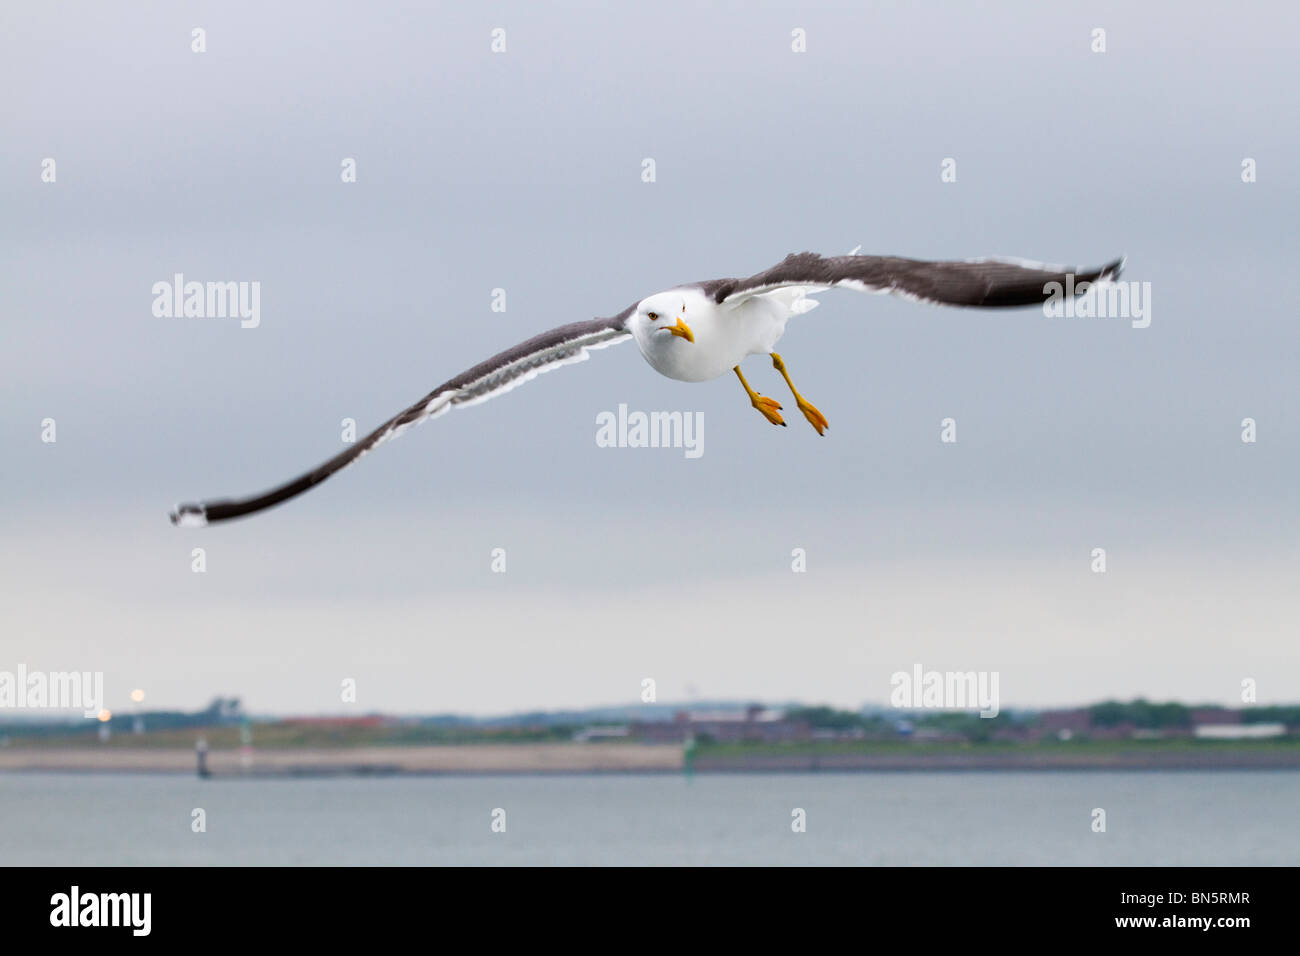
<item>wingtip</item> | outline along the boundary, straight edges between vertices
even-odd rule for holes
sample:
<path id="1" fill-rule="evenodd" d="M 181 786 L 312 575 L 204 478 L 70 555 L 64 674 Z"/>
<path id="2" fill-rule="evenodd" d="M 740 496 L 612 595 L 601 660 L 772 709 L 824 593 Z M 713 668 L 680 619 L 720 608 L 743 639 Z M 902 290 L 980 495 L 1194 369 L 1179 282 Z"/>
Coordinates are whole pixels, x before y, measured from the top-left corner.
<path id="1" fill-rule="evenodd" d="M 175 506 L 169 514 L 170 521 L 173 526 L 186 527 L 201 527 L 207 525 L 206 508 L 200 504 L 180 504 Z"/>

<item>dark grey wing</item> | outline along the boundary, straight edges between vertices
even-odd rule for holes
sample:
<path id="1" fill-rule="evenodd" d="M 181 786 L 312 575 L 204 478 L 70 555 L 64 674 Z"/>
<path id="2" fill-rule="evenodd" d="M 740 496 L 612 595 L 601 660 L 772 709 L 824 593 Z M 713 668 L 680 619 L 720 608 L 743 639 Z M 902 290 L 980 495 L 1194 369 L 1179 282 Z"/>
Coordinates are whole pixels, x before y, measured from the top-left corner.
<path id="1" fill-rule="evenodd" d="M 541 334 L 496 355 L 448 381 L 346 449 L 308 473 L 259 495 L 238 499 L 225 499 L 178 505 L 170 515 L 173 524 L 192 526 L 228 520 L 264 510 L 301 494 L 351 464 L 382 443 L 400 435 L 405 429 L 456 407 L 486 401 L 557 367 L 585 360 L 590 350 L 603 348 L 631 337 L 624 327 L 627 311 L 615 317 L 569 324 Z"/>
<path id="2" fill-rule="evenodd" d="M 1070 275 L 1075 285 L 1116 278 L 1124 266 L 1123 258 L 1096 269 L 1073 269 L 1022 260 L 993 258 L 958 261 L 927 261 L 885 256 L 859 255 L 826 257 L 807 252 L 787 256 L 781 263 L 746 279 L 718 280 L 701 285 L 719 304 L 782 288 L 801 287 L 814 291 L 835 288 L 848 288 L 863 292 L 888 293 L 942 305 L 994 308 L 1040 304 L 1054 294 L 1048 285 L 1058 282 L 1063 290 Z"/>

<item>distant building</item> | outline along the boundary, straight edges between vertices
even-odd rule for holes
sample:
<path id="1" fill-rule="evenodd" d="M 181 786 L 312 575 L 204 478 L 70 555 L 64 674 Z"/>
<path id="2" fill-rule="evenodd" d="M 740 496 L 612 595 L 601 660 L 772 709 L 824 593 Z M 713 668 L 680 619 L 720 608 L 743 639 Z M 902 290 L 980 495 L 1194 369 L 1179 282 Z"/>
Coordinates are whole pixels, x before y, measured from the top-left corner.
<path id="1" fill-rule="evenodd" d="M 1203 708 L 1195 708 L 1189 711 L 1189 719 L 1192 726 L 1209 725 L 1218 725 L 1241 724 L 1244 716 L 1242 710 L 1235 710 L 1222 707 L 1207 707 Z"/>
<path id="2" fill-rule="evenodd" d="M 850 727 L 841 729 L 831 728 L 813 728 L 811 732 L 812 739 L 822 741 L 865 740 L 868 735 L 866 729 L 861 727 Z"/>
<path id="3" fill-rule="evenodd" d="M 1043 735 L 1027 724 L 1017 723 L 995 729 L 990 735 L 990 739 L 997 742 L 1018 743 L 1031 741 L 1039 738 Z"/>
<path id="4" fill-rule="evenodd" d="M 1138 729 L 1137 725 L 1130 721 L 1126 721 L 1107 726 L 1096 726 L 1088 731 L 1088 735 L 1095 739 L 1115 740 L 1132 738 Z"/>
<path id="5" fill-rule="evenodd" d="M 910 736 L 913 741 L 930 743 L 957 742 L 966 742 L 967 738 L 964 734 L 955 731 L 934 727 L 927 727 L 923 726 L 915 729 Z"/>
<path id="6" fill-rule="evenodd" d="M 1068 709 L 1041 711 L 1033 726 L 1036 737 L 1066 740 L 1082 736 L 1106 740 L 1129 739 L 1149 740 L 1153 739 L 1198 737 L 1207 738 L 1234 739 L 1275 736 L 1287 733 L 1284 724 L 1251 725 L 1243 723 L 1245 713 L 1241 710 L 1217 706 L 1189 708 L 1186 723 L 1155 728 L 1142 728 L 1130 721 L 1101 725 L 1093 724 L 1091 708 Z M 1268 731 L 1258 731 L 1251 728 L 1261 726 L 1272 728 Z"/>
<path id="7" fill-rule="evenodd" d="M 1087 708 L 1076 709 L 1054 710 L 1043 711 L 1039 714 L 1036 726 L 1042 736 L 1054 736 L 1062 739 L 1089 734 L 1092 730 L 1091 713 Z"/>
<path id="8" fill-rule="evenodd" d="M 631 730 L 626 724 L 616 726 L 595 726 L 582 728 L 574 734 L 573 741 L 582 743 L 603 740 L 615 740 L 626 739 L 630 736 Z"/>
<path id="9" fill-rule="evenodd" d="M 787 720 L 782 711 L 752 705 L 743 711 L 691 713 L 687 711 L 678 711 L 671 722 L 634 721 L 629 728 L 633 739 L 650 742 L 684 742 L 689 734 L 698 739 L 707 739 L 720 743 L 757 742 L 769 743 L 812 740 L 812 727 L 806 720 Z"/>
<path id="10" fill-rule="evenodd" d="M 1195 737 L 1207 739 L 1255 739 L 1282 736 L 1288 731 L 1283 723 L 1258 723 L 1252 724 L 1230 723 L 1228 724 L 1202 724 L 1195 727 Z"/>

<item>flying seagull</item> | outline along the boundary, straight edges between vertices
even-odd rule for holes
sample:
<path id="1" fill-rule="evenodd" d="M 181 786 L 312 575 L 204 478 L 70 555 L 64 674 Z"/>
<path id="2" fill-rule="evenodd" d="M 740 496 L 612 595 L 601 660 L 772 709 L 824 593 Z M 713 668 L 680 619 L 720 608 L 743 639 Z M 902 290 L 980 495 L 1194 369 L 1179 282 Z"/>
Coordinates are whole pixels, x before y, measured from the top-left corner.
<path id="1" fill-rule="evenodd" d="M 961 261 L 921 261 L 906 258 L 855 254 L 828 258 L 808 252 L 790 255 L 777 265 L 744 279 L 719 279 L 682 285 L 640 300 L 614 316 L 560 326 L 514 346 L 457 375 L 343 451 L 302 476 L 257 496 L 178 505 L 169 517 L 174 524 L 193 527 L 261 512 L 307 491 L 413 425 L 457 407 L 487 401 L 553 368 L 585 360 L 589 352 L 634 338 L 648 365 L 666 377 L 691 382 L 707 381 L 733 371 L 746 393 L 750 404 L 774 425 L 785 425 L 779 401 L 753 391 L 742 372 L 739 363 L 750 355 L 767 355 L 788 386 L 801 413 L 820 435 L 829 427 L 825 416 L 796 390 L 782 357 L 774 351 L 790 317 L 809 311 L 820 303 L 808 296 L 833 288 L 899 295 L 913 300 L 951 306 L 1001 308 L 1040 304 L 1050 297 L 1049 285 L 1064 289 L 1067 276 L 1073 276 L 1075 293 L 1084 293 L 1090 284 L 1115 278 L 1123 268 L 1123 258 L 1093 270 L 1076 270 L 1022 260 L 990 258 Z"/>

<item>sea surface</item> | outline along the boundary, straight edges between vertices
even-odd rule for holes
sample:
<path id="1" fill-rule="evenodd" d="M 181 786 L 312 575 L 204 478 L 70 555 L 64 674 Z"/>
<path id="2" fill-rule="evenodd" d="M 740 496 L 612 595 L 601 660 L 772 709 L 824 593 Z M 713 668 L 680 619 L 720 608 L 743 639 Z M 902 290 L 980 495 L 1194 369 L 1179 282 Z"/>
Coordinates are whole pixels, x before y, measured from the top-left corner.
<path id="1" fill-rule="evenodd" d="M 0 773 L 0 863 L 36 865 L 672 865 L 923 865 L 1294 865 L 1300 861 L 1300 772 L 1173 773 L 1046 772 L 727 775 L 491 776 L 206 780 L 169 774 Z M 1093 832 L 1097 809 L 1105 810 L 1105 832 Z M 796 810 L 802 810 L 807 830 L 795 833 Z M 194 832 L 200 809 L 206 830 Z M 504 832 L 493 832 L 493 820 L 504 821 Z"/>

